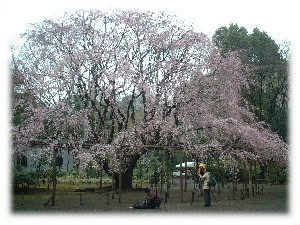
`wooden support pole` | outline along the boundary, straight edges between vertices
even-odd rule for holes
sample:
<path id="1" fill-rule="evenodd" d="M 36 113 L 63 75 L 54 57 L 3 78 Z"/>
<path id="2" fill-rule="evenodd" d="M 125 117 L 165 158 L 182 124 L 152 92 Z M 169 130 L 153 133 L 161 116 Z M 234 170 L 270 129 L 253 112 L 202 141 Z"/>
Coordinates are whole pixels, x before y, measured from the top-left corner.
<path id="1" fill-rule="evenodd" d="M 252 164 L 250 160 L 249 169 L 249 185 L 252 185 Z"/>
<path id="2" fill-rule="evenodd" d="M 235 170 L 235 187 L 237 193 L 238 191 L 238 177 L 237 170 Z"/>
<path id="3" fill-rule="evenodd" d="M 110 196 L 109 195 L 111 194 L 108 193 L 106 194 L 107 198 L 107 205 L 111 204 L 110 203 L 109 198 L 110 200 Z"/>
<path id="4" fill-rule="evenodd" d="M 247 165 L 247 162 L 245 158 L 244 161 L 244 193 L 246 193 L 248 181 Z"/>
<path id="5" fill-rule="evenodd" d="M 192 202 L 193 204 L 195 200 L 195 193 L 193 189 L 192 194 L 191 204 L 192 206 Z"/>
<path id="6" fill-rule="evenodd" d="M 115 178 L 115 174 L 113 168 L 112 171 L 112 199 L 114 199 L 114 194 L 115 184 L 114 180 Z"/>
<path id="7" fill-rule="evenodd" d="M 245 198 L 244 189 L 242 189 L 244 188 L 240 189 L 241 200 L 244 200 Z"/>
<path id="8" fill-rule="evenodd" d="M 187 192 L 187 159 L 185 156 L 185 181 L 184 192 Z"/>
<path id="9" fill-rule="evenodd" d="M 275 183 L 278 184 L 279 182 L 279 167 L 280 166 L 276 165 L 276 179 Z"/>
<path id="10" fill-rule="evenodd" d="M 204 187 L 204 180 L 199 178 L 199 192 L 202 197 L 204 194 L 203 185 Z"/>
<path id="11" fill-rule="evenodd" d="M 164 204 L 168 203 L 167 202 L 168 197 L 169 199 L 169 193 L 167 192 L 165 192 L 165 195 Z"/>
<path id="12" fill-rule="evenodd" d="M 169 152 L 166 152 L 166 156 L 167 160 L 165 161 L 166 167 L 167 184 L 167 188 L 166 191 L 167 195 L 169 195 L 170 185 L 170 170 L 169 165 L 170 161 Z"/>
<path id="13" fill-rule="evenodd" d="M 170 173 L 168 169 L 167 174 L 167 192 L 169 195 L 171 185 L 170 184 Z"/>
<path id="14" fill-rule="evenodd" d="M 21 203 L 22 207 L 24 204 L 24 190 L 22 190 L 22 194 Z"/>
<path id="15" fill-rule="evenodd" d="M 80 193 L 80 205 L 84 205 L 82 203 L 82 193 Z"/>
<path id="16" fill-rule="evenodd" d="M 122 162 L 123 156 L 122 151 L 121 149 L 121 153 L 119 167 L 119 203 L 121 203 L 121 199 L 122 185 Z"/>
<path id="17" fill-rule="evenodd" d="M 180 183 L 181 197 L 181 202 L 183 202 L 183 185 L 182 170 L 182 150 L 180 153 Z"/>
<path id="18" fill-rule="evenodd" d="M 103 168 L 102 161 L 100 158 L 101 163 L 100 161 L 100 187 L 102 190 L 103 180 Z"/>
<path id="19" fill-rule="evenodd" d="M 163 169 L 164 165 L 163 167 L 164 163 L 164 157 L 162 149 L 160 153 L 161 157 L 162 164 L 161 162 L 162 165 L 160 173 L 160 191 L 162 194 L 164 179 L 163 180 L 164 171 Z"/>
<path id="20" fill-rule="evenodd" d="M 163 189 L 164 177 L 163 179 L 164 175 L 164 171 L 162 170 L 161 169 L 160 176 L 160 192 L 162 193 Z"/>
<path id="21" fill-rule="evenodd" d="M 217 161 L 217 172 L 218 186 L 218 191 L 217 196 L 218 202 L 220 199 L 220 157 L 218 154 Z"/>
<path id="22" fill-rule="evenodd" d="M 52 206 L 55 206 L 56 189 L 56 166 L 57 150 L 58 150 L 56 146 L 55 148 L 54 146 L 53 151 L 52 168 L 52 186 L 53 184 L 52 193 Z"/>
<path id="23" fill-rule="evenodd" d="M 270 167 L 268 163 L 267 168 L 267 185 L 270 186 L 270 176 L 269 167 Z"/>
<path id="24" fill-rule="evenodd" d="M 258 182 L 257 169 L 257 161 L 255 161 L 255 169 L 254 167 L 255 175 L 254 173 L 255 177 L 255 190 L 259 189 L 258 188 Z"/>
<path id="25" fill-rule="evenodd" d="M 121 181 L 122 179 L 121 180 L 122 175 L 120 171 L 119 173 L 119 203 L 121 203 L 121 199 L 122 185 Z"/>
<path id="26" fill-rule="evenodd" d="M 233 167 L 232 178 L 232 186 L 233 190 L 232 197 L 234 201 L 235 199 L 235 166 Z"/>

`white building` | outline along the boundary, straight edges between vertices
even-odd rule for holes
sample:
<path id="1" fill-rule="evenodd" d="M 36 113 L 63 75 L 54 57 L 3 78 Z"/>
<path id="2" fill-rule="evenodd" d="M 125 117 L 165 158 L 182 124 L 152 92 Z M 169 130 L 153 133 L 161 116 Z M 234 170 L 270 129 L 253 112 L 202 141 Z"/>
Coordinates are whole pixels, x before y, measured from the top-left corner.
<path id="1" fill-rule="evenodd" d="M 36 147 L 29 149 L 29 150 L 17 155 L 17 154 L 13 155 L 13 165 L 15 166 L 20 165 L 22 169 L 23 170 L 28 172 L 32 171 L 33 172 L 38 172 L 42 170 L 45 164 L 44 160 L 46 160 L 44 155 L 43 154 L 43 148 L 45 147 Z M 69 172 L 73 169 L 74 165 L 74 156 L 71 149 L 63 148 L 59 148 L 57 154 L 57 171 L 60 171 Z"/>

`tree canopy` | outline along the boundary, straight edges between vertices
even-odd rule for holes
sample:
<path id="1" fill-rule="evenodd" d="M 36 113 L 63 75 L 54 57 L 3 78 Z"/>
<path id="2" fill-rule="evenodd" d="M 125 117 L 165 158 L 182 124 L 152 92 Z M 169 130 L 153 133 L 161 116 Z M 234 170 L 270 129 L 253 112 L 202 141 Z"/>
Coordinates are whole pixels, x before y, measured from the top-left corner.
<path id="1" fill-rule="evenodd" d="M 243 98 L 242 93 L 249 88 L 248 78 L 249 72 L 235 52 L 227 52 L 225 56 L 205 34 L 194 31 L 191 27 L 178 22 L 175 17 L 147 12 L 121 11 L 108 14 L 98 11 L 80 11 L 68 14 L 56 21 L 50 19 L 37 24 L 23 34 L 24 44 L 16 47 L 12 59 L 12 73 L 23 82 L 17 92 L 30 93 L 31 98 L 27 98 L 22 123 L 15 123 L 12 129 L 13 145 L 15 151 L 22 151 L 34 141 L 43 141 L 48 143 L 50 147 L 58 144 L 64 139 L 71 145 L 83 165 L 91 160 L 101 165 L 108 171 L 120 171 L 120 163 L 123 176 L 128 178 L 132 177 L 132 171 L 139 157 L 149 150 L 149 146 L 168 148 L 171 153 L 173 147 L 179 147 L 187 153 L 196 157 L 208 157 L 212 154 L 218 154 L 223 160 L 232 159 L 256 160 L 262 163 L 272 160 L 279 163 L 288 160 L 288 148 L 278 135 L 272 132 L 265 124 L 257 122 L 255 115 L 250 110 L 251 104 Z M 16 99 L 13 103 L 13 110 L 24 103 L 24 99 Z M 83 149 L 83 143 L 89 143 L 90 149 Z"/>

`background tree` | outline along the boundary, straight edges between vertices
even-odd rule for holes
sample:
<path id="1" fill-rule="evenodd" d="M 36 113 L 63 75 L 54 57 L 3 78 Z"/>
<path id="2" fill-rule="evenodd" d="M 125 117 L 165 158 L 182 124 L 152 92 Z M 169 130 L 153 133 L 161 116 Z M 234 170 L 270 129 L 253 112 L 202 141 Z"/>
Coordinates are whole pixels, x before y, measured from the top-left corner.
<path id="1" fill-rule="evenodd" d="M 287 142 L 288 136 L 288 77 L 289 49 L 289 43 L 285 42 L 282 46 L 277 45 L 273 39 L 263 32 L 256 28 L 250 34 L 244 27 L 240 27 L 236 24 L 231 24 L 227 27 L 222 27 L 217 30 L 214 35 L 213 40 L 224 56 L 231 51 L 238 51 L 243 63 L 253 70 L 253 72 L 249 78 L 250 84 L 250 92 L 244 92 L 245 96 L 250 103 L 255 107 L 252 110 L 260 121 L 264 121 L 271 126 L 272 130 L 277 133 Z"/>

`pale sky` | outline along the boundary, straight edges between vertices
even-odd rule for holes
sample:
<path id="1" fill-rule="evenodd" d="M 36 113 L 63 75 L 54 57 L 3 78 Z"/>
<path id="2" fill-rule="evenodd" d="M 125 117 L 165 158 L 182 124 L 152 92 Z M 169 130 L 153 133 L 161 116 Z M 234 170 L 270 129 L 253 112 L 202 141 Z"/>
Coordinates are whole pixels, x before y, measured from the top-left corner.
<path id="1" fill-rule="evenodd" d="M 292 42 L 292 54 L 291 106 L 291 140 L 292 156 L 291 170 L 298 173 L 292 173 L 293 183 L 291 194 L 292 200 L 290 214 L 283 216 L 260 217 L 256 218 L 250 216 L 250 220 L 244 218 L 234 217 L 217 218 L 218 224 L 273 224 L 300 224 L 299 204 L 300 196 L 299 173 L 300 169 L 299 156 L 300 146 L 298 134 L 299 118 L 300 112 L 299 107 L 295 107 L 299 101 L 299 79 L 297 75 L 299 70 L 299 61 L 300 49 L 299 45 L 300 37 L 298 31 L 299 27 L 298 23 L 300 11 L 296 4 L 298 0 L 252 0 L 248 1 L 240 0 L 146 0 L 18 0 L 0 0 L 0 62 L 1 66 L 0 77 L 0 86 L 1 126 L 0 133 L 1 149 L 5 154 L 0 157 L 1 172 L 0 201 L 1 207 L 0 224 L 4 218 L 5 224 L 52 224 L 53 220 L 42 217 L 20 217 L 16 218 L 11 215 L 9 205 L 9 185 L 2 185 L 9 183 L 9 174 L 3 173 L 3 168 L 9 168 L 9 154 L 7 150 L 9 145 L 9 118 L 10 114 L 9 107 L 9 75 L 7 71 L 8 65 L 8 43 L 25 31 L 29 24 L 62 15 L 62 12 L 79 9 L 97 9 L 106 11 L 112 9 L 134 9 L 156 11 L 163 11 L 175 15 L 189 24 L 193 24 L 195 29 L 211 36 L 217 28 L 234 23 L 244 27 L 251 33 L 253 28 L 256 27 L 265 32 L 279 44 L 286 39 Z M 175 217 L 170 222 L 168 217 L 163 220 L 164 224 L 186 224 L 185 220 L 193 219 L 192 223 L 201 224 L 202 218 L 188 217 Z M 141 222 L 135 223 L 139 220 L 125 221 L 131 224 L 154 224 L 151 217 L 147 219 L 139 217 Z M 76 217 L 76 223 L 73 219 L 71 224 L 84 224 L 86 217 Z M 110 221 L 112 217 L 108 217 L 105 221 L 111 224 L 116 224 Z M 119 217 L 118 223 L 124 224 L 123 218 Z M 54 224 L 62 223 L 59 216 Z M 104 221 L 97 218 L 94 224 Z M 67 225 L 71 222 L 67 219 Z"/>
<path id="2" fill-rule="evenodd" d="M 285 39 L 291 40 L 296 27 L 289 25 L 295 22 L 298 13 L 295 1 L 287 0 L 276 0 L 272 1 L 256 0 L 247 1 L 237 0 L 197 0 L 103 0 L 22 0 L 11 0 L 5 1 L 1 0 L 1 22 L 6 28 L 5 33 L 7 41 L 19 34 L 23 32 L 29 23 L 33 23 L 57 16 L 61 15 L 63 11 L 67 11 L 79 9 L 97 9 L 105 11 L 116 8 L 123 9 L 134 9 L 156 11 L 163 11 L 177 15 L 181 19 L 193 24 L 197 30 L 209 35 L 212 35 L 216 29 L 222 26 L 227 26 L 231 23 L 236 23 L 240 26 L 244 26 L 250 33 L 255 26 L 265 31 L 278 43 Z"/>

